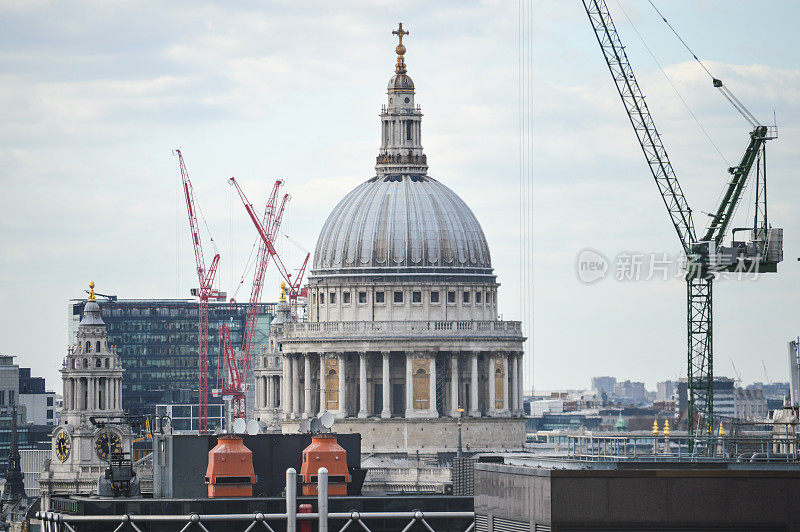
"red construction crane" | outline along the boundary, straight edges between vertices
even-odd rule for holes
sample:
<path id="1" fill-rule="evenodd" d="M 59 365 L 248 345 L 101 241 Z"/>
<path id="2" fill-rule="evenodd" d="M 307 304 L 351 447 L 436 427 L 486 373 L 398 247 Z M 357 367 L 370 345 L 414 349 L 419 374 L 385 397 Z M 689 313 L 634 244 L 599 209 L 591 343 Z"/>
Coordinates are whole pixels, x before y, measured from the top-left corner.
<path id="1" fill-rule="evenodd" d="M 226 324 L 222 324 L 219 328 L 219 343 L 218 360 L 217 387 L 222 397 L 231 396 L 231 407 L 233 411 L 233 418 L 245 418 L 246 408 L 246 396 L 244 391 L 245 379 L 241 372 L 236 359 L 230 336 L 230 330 Z M 221 388 L 219 383 L 220 377 L 220 372 L 223 368 L 227 369 L 227 376 L 223 376 L 223 382 Z M 225 356 L 225 360 L 220 360 L 223 352 Z"/>
<path id="2" fill-rule="evenodd" d="M 194 191 L 180 149 L 173 150 L 178 157 L 190 228 L 195 255 L 197 273 L 199 282 L 199 289 L 195 292 L 199 299 L 199 323 L 198 338 L 199 342 L 198 361 L 199 384 L 198 388 L 199 420 L 199 430 L 201 434 L 207 432 L 208 428 L 208 322 L 209 313 L 208 303 L 213 291 L 213 284 L 220 258 L 219 253 L 215 254 L 209 267 L 206 268 L 200 235 Z"/>
<path id="3" fill-rule="evenodd" d="M 255 226 L 269 255 L 273 257 L 280 273 L 288 285 L 289 298 L 292 315 L 296 317 L 297 313 L 297 300 L 302 294 L 300 286 L 311 254 L 307 253 L 305 259 L 294 280 L 292 280 L 292 275 L 287 269 L 273 245 L 278 230 L 278 226 L 261 224 L 253 207 L 240 187 L 233 177 L 228 181 L 237 191 L 242 201 L 247 212 Z M 279 222 L 282 215 L 282 208 L 279 216 L 275 217 Z"/>
<path id="4" fill-rule="evenodd" d="M 258 314 L 258 305 L 261 297 L 265 275 L 271 255 L 268 247 L 262 239 L 259 245 L 248 310 L 245 329 L 242 341 L 242 350 L 243 370 L 245 379 L 251 367 L 251 351 L 254 339 Z M 278 197 L 280 188 L 283 184 L 283 180 L 276 180 L 267 202 L 262 220 L 262 226 L 266 227 L 271 241 L 276 237 L 281 224 L 286 204 L 290 198 L 290 194 L 285 194 L 278 207 Z M 236 184 L 235 179 L 231 178 L 232 183 Z"/>
<path id="5" fill-rule="evenodd" d="M 230 331 L 226 325 L 220 326 L 220 359 L 224 355 L 224 361 L 220 360 L 220 364 L 218 368 L 218 388 L 220 369 L 226 374 L 222 387 L 218 389 L 222 395 L 231 397 L 231 404 L 234 418 L 246 418 L 246 401 L 245 388 L 249 372 L 252 366 L 252 357 L 251 353 L 255 335 L 258 313 L 258 306 L 262 291 L 266 270 L 271 256 L 266 245 L 262 239 L 259 246 L 245 326 L 242 341 L 241 356 L 237 359 L 230 337 Z M 268 199 L 263 217 L 262 226 L 269 228 L 269 235 L 274 239 L 279 229 L 286 203 L 290 198 L 289 194 L 285 194 L 278 207 L 278 197 L 283 180 L 277 180 Z M 223 363 L 228 370 L 223 369 Z"/>

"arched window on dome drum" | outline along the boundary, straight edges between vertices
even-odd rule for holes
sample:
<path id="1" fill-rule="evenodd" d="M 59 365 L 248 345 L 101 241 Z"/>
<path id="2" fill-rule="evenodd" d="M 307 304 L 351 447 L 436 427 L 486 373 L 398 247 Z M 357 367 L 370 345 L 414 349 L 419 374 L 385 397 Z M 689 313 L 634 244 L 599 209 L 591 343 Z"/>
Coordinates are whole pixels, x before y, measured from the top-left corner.
<path id="1" fill-rule="evenodd" d="M 412 122 L 407 120 L 406 125 L 406 140 L 412 140 Z"/>
<path id="2" fill-rule="evenodd" d="M 101 368 L 102 366 L 102 360 L 99 358 L 98 357 L 95 361 L 95 365 L 97 368 Z"/>
<path id="3" fill-rule="evenodd" d="M 86 353 L 91 352 L 91 343 L 90 341 L 86 341 L 85 346 Z"/>
<path id="4" fill-rule="evenodd" d="M 105 358 L 105 368 L 108 369 L 109 369 L 109 358 Z"/>
<path id="5" fill-rule="evenodd" d="M 101 348 L 101 342 L 98 340 L 96 343 L 96 351 L 99 352 L 100 352 Z"/>
<path id="6" fill-rule="evenodd" d="M 84 358 L 83 361 L 83 368 L 86 369 L 88 368 L 88 359 Z"/>

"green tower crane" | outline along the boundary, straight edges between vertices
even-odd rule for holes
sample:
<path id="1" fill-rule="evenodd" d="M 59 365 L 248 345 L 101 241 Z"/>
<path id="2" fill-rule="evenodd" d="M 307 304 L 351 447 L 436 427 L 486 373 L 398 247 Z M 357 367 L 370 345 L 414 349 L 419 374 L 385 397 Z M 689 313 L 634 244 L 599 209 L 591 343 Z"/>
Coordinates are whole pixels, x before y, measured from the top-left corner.
<path id="1" fill-rule="evenodd" d="M 747 148 L 738 165 L 728 169 L 730 177 L 721 200 L 702 237 L 698 238 L 689 206 L 671 164 L 604 0 L 582 0 L 584 6 L 614 82 L 686 256 L 687 320 L 688 425 L 690 435 L 710 434 L 714 424 L 713 393 L 713 333 L 712 288 L 715 275 L 719 272 L 775 272 L 782 259 L 782 230 L 769 227 L 767 216 L 765 142 L 778 136 L 776 128 L 761 125 L 736 97 L 716 78 L 712 82 L 753 127 Z M 733 241 L 730 247 L 723 246 L 722 242 L 741 198 L 741 194 L 754 167 L 756 171 L 755 215 L 752 227 L 732 229 L 734 237 L 738 231 L 750 230 L 749 241 Z"/>

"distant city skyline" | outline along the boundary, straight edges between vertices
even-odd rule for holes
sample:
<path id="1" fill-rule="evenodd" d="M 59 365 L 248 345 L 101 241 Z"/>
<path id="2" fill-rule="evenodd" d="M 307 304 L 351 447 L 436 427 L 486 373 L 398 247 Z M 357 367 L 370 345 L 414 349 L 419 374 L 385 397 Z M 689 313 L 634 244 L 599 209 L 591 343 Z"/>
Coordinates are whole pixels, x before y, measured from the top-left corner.
<path id="1" fill-rule="evenodd" d="M 225 4 L 176 2 L 168 5 L 8 3 L 2 5 L 4 55 L 0 56 L 0 162 L 0 210 L 0 350 L 47 379 L 47 388 L 60 391 L 59 366 L 67 351 L 69 299 L 82 297 L 87 282 L 95 280 L 98 291 L 126 298 L 187 298 L 196 280 L 173 148 L 181 146 L 205 216 L 221 255 L 220 288 L 244 302 L 250 282 L 239 283 L 256 236 L 225 179 L 235 174 L 256 206 L 262 204 L 274 178 L 283 178 L 292 197 L 283 227 L 293 240 L 312 252 L 326 216 L 346 191 L 372 176 L 379 138 L 377 117 L 395 58 L 392 30 L 400 20 L 408 30 L 406 62 L 425 113 L 423 142 L 431 174 L 467 201 L 485 231 L 500 284 L 499 307 L 504 319 L 520 319 L 518 3 L 495 2 L 409 2 L 401 6 L 347 1 L 306 6 L 272 3 L 233 8 Z M 575 267 L 582 250 L 593 249 L 614 263 L 621 255 L 677 256 L 678 244 L 615 90 L 580 2 L 533 2 L 534 180 L 534 385 L 542 390 L 570 387 L 603 373 L 645 383 L 652 390 L 659 381 L 686 376 L 685 287 L 680 279 L 617 280 L 612 269 L 606 279 L 586 284 Z M 656 3 L 712 71 L 766 124 L 775 112 L 781 136 L 769 145 L 769 213 L 775 227 L 784 227 L 785 257 L 778 274 L 752 281 L 723 281 L 715 289 L 715 374 L 733 377 L 732 361 L 746 382 L 789 380 L 786 343 L 800 334 L 797 306 L 800 277 L 796 168 L 800 165 L 800 71 L 797 57 L 796 6 L 791 2 L 733 3 L 720 1 Z M 723 154 L 720 158 L 665 80 L 617 3 L 609 6 L 700 227 L 725 183 L 726 168 L 739 159 L 748 139 L 748 124 L 725 102 L 648 4 L 624 0 L 620 3 Z M 285 238 L 280 246 L 292 266 L 305 253 Z M 279 278 L 270 270 L 263 300 L 277 300 Z M 749 220 L 750 188 L 737 217 L 742 226 Z"/>

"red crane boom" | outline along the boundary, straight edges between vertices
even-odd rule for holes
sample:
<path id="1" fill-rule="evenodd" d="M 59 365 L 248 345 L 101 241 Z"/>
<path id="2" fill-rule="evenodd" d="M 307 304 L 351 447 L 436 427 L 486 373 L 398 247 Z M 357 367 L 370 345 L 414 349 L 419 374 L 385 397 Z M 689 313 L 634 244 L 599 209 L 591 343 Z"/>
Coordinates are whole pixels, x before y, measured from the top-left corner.
<path id="1" fill-rule="evenodd" d="M 180 150 L 176 148 L 174 152 L 178 157 L 192 240 L 195 256 L 197 274 L 200 287 L 198 293 L 199 298 L 198 359 L 198 366 L 199 380 L 198 384 L 199 430 L 201 434 L 207 432 L 208 428 L 208 319 L 209 315 L 208 302 L 212 292 L 213 284 L 220 258 L 218 253 L 214 255 L 210 265 L 206 270 L 197 217 L 195 194 Z"/>
<path id="2" fill-rule="evenodd" d="M 221 390 L 222 396 L 231 396 L 231 404 L 234 418 L 244 418 L 246 411 L 246 397 L 244 391 L 244 386 L 245 380 L 239 369 L 235 356 L 230 336 L 230 330 L 226 324 L 222 324 L 219 328 L 219 355 L 225 354 L 225 360 L 218 363 L 218 370 L 223 367 L 227 367 L 228 373 L 226 383 L 224 376 Z"/>
<path id="3" fill-rule="evenodd" d="M 258 304 L 261 297 L 266 270 L 271 256 L 265 243 L 261 241 L 259 246 L 251 293 L 242 344 L 242 359 L 243 363 L 241 369 L 243 376 L 243 382 L 246 382 L 247 376 L 251 368 L 251 354 L 254 341 L 258 312 Z M 280 188 L 283 184 L 283 180 L 277 180 L 268 199 L 263 218 L 263 225 L 270 228 L 270 234 L 273 239 L 279 228 L 286 203 L 290 198 L 289 193 L 283 196 L 280 206 L 276 208 Z M 230 179 L 235 182 L 234 178 Z"/>
<path id="4" fill-rule="evenodd" d="M 230 178 L 229 182 L 237 191 L 242 201 L 247 212 L 254 224 L 268 252 L 274 259 L 277 268 L 288 285 L 289 291 L 289 297 L 293 313 L 296 313 L 297 300 L 300 294 L 300 285 L 302 281 L 310 255 L 310 252 L 307 255 L 293 282 L 292 275 L 287 269 L 273 245 L 283 213 L 283 204 L 278 215 L 274 218 L 278 221 L 278 225 L 265 225 L 260 222 L 254 209 L 241 188 L 234 178 Z"/>

